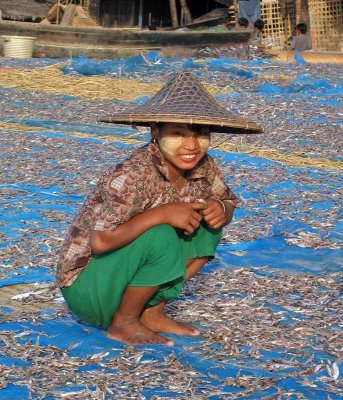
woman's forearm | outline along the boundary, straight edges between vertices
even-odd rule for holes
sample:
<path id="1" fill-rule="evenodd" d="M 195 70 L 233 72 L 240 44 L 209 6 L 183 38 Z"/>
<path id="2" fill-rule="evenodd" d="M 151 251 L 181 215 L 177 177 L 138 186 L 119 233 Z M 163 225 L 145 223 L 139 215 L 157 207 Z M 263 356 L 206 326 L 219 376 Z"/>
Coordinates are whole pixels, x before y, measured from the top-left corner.
<path id="1" fill-rule="evenodd" d="M 116 230 L 98 231 L 92 230 L 90 238 L 90 246 L 93 253 L 99 254 L 120 248 L 126 245 L 134 240 L 147 230 L 155 226 L 166 222 L 162 212 L 158 207 L 146 211 L 135 216 L 131 219 L 117 226 Z"/>
<path id="2" fill-rule="evenodd" d="M 98 254 L 117 249 L 122 247 L 133 241 L 150 228 L 162 224 L 169 224 L 175 228 L 181 229 L 188 234 L 192 234 L 198 227 L 202 218 L 201 211 L 207 207 L 207 204 L 202 202 L 178 202 L 174 203 L 169 203 L 161 205 L 138 214 L 131 219 L 118 226 L 114 231 L 98 231 L 92 230 L 90 238 L 90 246 L 93 253 Z"/>

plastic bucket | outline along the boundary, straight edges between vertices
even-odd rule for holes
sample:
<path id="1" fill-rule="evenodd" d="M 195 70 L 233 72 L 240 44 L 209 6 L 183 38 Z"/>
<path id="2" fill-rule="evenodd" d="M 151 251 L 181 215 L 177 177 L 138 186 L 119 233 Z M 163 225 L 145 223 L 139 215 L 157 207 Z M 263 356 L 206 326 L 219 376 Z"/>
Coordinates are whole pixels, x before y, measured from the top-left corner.
<path id="1" fill-rule="evenodd" d="M 2 36 L 3 41 L 4 43 L 3 48 L 4 46 L 4 56 L 14 58 L 32 58 L 33 52 L 33 46 L 35 37 L 14 36 Z"/>

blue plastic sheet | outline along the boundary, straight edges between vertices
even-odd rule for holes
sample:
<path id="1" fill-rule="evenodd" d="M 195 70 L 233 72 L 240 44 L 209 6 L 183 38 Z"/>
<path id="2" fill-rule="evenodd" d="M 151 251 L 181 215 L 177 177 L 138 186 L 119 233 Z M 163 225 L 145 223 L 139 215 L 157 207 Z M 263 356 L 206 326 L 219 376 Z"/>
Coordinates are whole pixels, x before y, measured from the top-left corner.
<path id="1" fill-rule="evenodd" d="M 252 225 L 259 214 L 266 212 L 262 223 L 268 228 L 262 236 L 253 240 L 234 243 L 222 243 L 218 248 L 215 260 L 205 267 L 204 273 L 213 273 L 218 270 L 248 268 L 261 275 L 271 276 L 276 270 L 286 271 L 291 274 L 301 272 L 316 275 L 341 272 L 343 258 L 341 249 L 317 249 L 292 245 L 287 242 L 287 235 L 302 231 L 336 241 L 342 241 L 342 211 L 338 211 L 337 223 L 331 225 L 324 233 L 307 221 L 323 222 L 337 205 L 333 200 L 337 188 L 343 184 L 332 171 L 290 167 L 285 165 L 286 173 L 284 178 L 269 185 L 259 187 L 242 178 L 235 185 L 235 193 L 244 200 L 260 204 L 254 207 L 247 206 L 237 210 L 235 216 L 237 222 L 248 216 Z M 290 391 L 295 390 L 307 399 L 341 399 L 317 378 L 328 377 L 325 369 L 313 373 L 309 378 L 314 388 L 302 384 L 300 380 L 293 377 L 294 369 L 269 371 L 261 370 L 258 361 L 249 356 L 249 345 L 242 346 L 243 360 L 228 357 L 217 363 L 207 356 L 216 349 L 202 349 L 203 337 L 189 338 L 169 335 L 175 342 L 174 348 L 156 345 L 143 345 L 144 355 L 141 361 L 152 364 L 168 357 L 175 357 L 186 369 L 190 367 L 209 384 L 218 387 L 224 394 L 205 397 L 214 400 L 230 398 L 232 393 L 242 393 L 244 389 L 228 383 L 228 379 L 239 376 L 276 379 L 277 383 L 257 392 L 245 393 L 243 399 L 277 398 L 280 391 Z M 75 373 L 86 373 L 91 370 L 106 371 L 106 361 L 114 357 L 120 357 L 128 348 L 124 345 L 106 338 L 105 332 L 81 323 L 72 316 L 62 316 L 51 320 L 18 322 L 5 320 L 14 311 L 5 305 L 1 305 L 1 312 L 5 316 L 0 324 L 0 332 L 12 332 L 22 344 L 39 342 L 39 346 L 54 346 L 65 351 L 68 357 L 75 357 L 80 363 Z M 0 243 L 0 249 L 8 248 L 21 238 L 29 223 L 47 230 L 53 225 L 65 230 L 65 221 L 51 222 L 41 216 L 44 211 L 63 212 L 72 216 L 85 197 L 68 191 L 63 184 L 45 187 L 24 183 L 0 183 L 0 189 L 12 190 L 14 194 L 10 204 L 0 207 L 0 233 L 9 239 Z M 269 61 L 261 60 L 245 62 L 224 58 L 215 60 L 177 59 L 165 59 L 157 52 L 152 52 L 147 55 L 118 60 L 93 61 L 83 58 L 73 59 L 69 65 L 63 69 L 66 74 L 100 75 L 125 74 L 149 71 L 162 73 L 169 68 L 192 68 L 196 74 L 204 70 L 228 72 L 228 82 L 236 76 L 251 80 Z M 136 139 L 145 141 L 145 137 L 130 128 L 80 124 L 30 118 L 13 118 L 0 120 L 42 128 L 34 134 L 43 137 L 69 137 L 68 132 L 79 132 L 86 136 L 71 138 L 80 144 L 103 143 L 106 137 L 118 138 L 114 146 L 131 146 L 120 142 L 121 138 L 134 133 Z M 323 80 L 304 74 L 290 81 L 288 85 L 266 84 L 256 88 L 256 93 L 267 96 L 282 96 L 286 102 L 289 96 L 304 96 L 319 104 L 339 105 L 337 98 L 343 91 L 342 82 L 332 82 L 329 76 Z M 24 265 L 14 271 L 9 268 L 10 260 L 5 260 L 0 268 L 3 277 L 0 287 L 28 283 L 50 283 L 55 279 L 52 270 L 42 266 L 34 259 L 32 265 Z M 231 154 L 215 150 L 210 153 L 225 166 L 232 165 L 237 169 L 244 167 L 259 175 L 271 173 L 279 163 L 260 157 L 252 157 L 245 154 Z M 19 380 L 0 390 L 0 399 L 21 399 L 40 398 Z M 309 361 L 305 354 L 288 354 L 282 349 L 266 349 L 262 352 L 260 361 L 277 360 L 289 360 L 293 357 L 299 357 L 304 369 Z M 143 388 L 141 394 L 147 398 L 158 396 L 165 398 L 193 398 L 191 393 L 183 395 L 162 386 L 154 389 Z M 265 301 L 271 312 L 284 312 L 284 324 L 306 319 L 306 315 L 285 309 L 273 303 L 273 297 L 269 296 Z M 32 367 L 30 359 L 2 356 L 1 347 L 5 345 L 0 340 L 0 366 L 16 366 L 19 370 Z M 342 370 L 342 362 L 330 354 L 312 348 L 307 350 L 314 355 L 314 360 L 317 364 L 336 362 Z M 282 202 L 286 198 L 298 203 L 298 211 L 290 217 L 280 211 Z M 86 389 L 94 395 L 96 388 L 83 386 L 77 382 L 59 389 L 66 395 Z M 102 364 L 81 365 L 81 360 L 107 352 Z M 299 194 L 313 191 L 322 190 L 323 197 L 309 204 L 305 196 L 300 199 Z M 298 183 L 300 174 L 308 174 L 312 179 L 313 184 Z M 94 162 L 90 156 L 79 163 L 81 170 Z M 312 147 L 313 141 L 303 139 L 302 145 Z M 33 199 L 22 209 L 22 202 L 28 198 Z M 13 100 L 16 106 L 28 106 L 23 102 Z M 145 101 L 146 97 L 134 100 L 133 105 Z M 35 151 L 42 150 L 37 140 Z M 73 102 L 78 99 L 65 97 L 67 101 Z M 192 350 L 195 345 L 202 350 L 197 352 Z M 114 369 L 108 368 L 108 372 L 119 373 Z M 295 396 L 289 394 L 288 399 L 294 400 Z M 120 161 L 113 156 L 112 163 Z M 49 314 L 49 308 L 41 311 Z M 226 96 L 240 96 L 236 93 Z M 270 201 L 264 203 L 261 198 Z M 307 222 L 303 220 L 306 214 Z"/>
<path id="2" fill-rule="evenodd" d="M 300 55 L 299 54 L 295 54 L 294 57 L 294 62 L 297 64 L 301 65 L 305 65 L 306 63 L 305 59 Z"/>
<path id="3" fill-rule="evenodd" d="M 204 271 L 208 273 L 219 268 L 255 268 L 259 274 L 259 267 L 275 268 L 290 272 L 294 271 L 315 274 L 340 271 L 342 261 L 342 252 L 336 250 L 304 248 L 288 245 L 285 241 L 284 232 L 295 232 L 298 228 L 315 233 L 314 229 L 300 221 L 301 215 L 298 220 L 282 219 L 273 224 L 267 236 L 251 242 L 244 242 L 219 246 L 215 261 L 207 266 Z M 244 364 L 228 359 L 220 364 L 207 359 L 205 354 L 195 354 L 188 350 L 188 346 L 201 345 L 201 338 L 185 338 L 173 335 L 167 335 L 175 342 L 175 346 L 169 349 L 158 345 L 143 347 L 148 358 L 144 361 L 153 363 L 162 358 L 174 355 L 181 363 L 206 376 L 206 381 L 215 386 L 219 385 L 224 395 L 211 397 L 215 400 L 223 399 L 240 390 L 229 385 L 225 386 L 223 382 L 238 375 L 266 379 L 277 379 L 277 387 L 265 389 L 243 398 L 254 399 L 266 396 L 277 396 L 278 390 L 297 390 L 306 398 L 326 399 L 328 389 L 318 387 L 313 391 L 307 387 L 302 387 L 298 380 L 291 377 L 293 371 L 271 372 L 261 371 L 255 361 L 247 356 Z M 80 323 L 72 317 L 44 321 L 38 325 L 28 322 L 1 322 L 0 331 L 9 331 L 19 335 L 27 331 L 32 333 L 23 337 L 22 343 L 39 341 L 40 346 L 56 346 L 67 351 L 69 357 L 83 359 L 100 353 L 109 352 L 103 361 L 120 355 L 125 350 L 125 345 L 106 338 L 104 331 Z M 54 278 L 49 269 L 34 267 L 17 269 L 15 275 L 10 275 L 2 281 L 0 287 L 20 283 L 51 282 Z M 19 191 L 19 198 L 30 193 L 40 196 L 38 202 L 50 200 L 54 196 L 56 201 L 47 206 L 59 210 L 65 196 L 59 187 L 43 188 L 23 184 L 15 186 Z M 221 161 L 258 168 L 261 172 L 273 167 L 275 162 L 261 158 L 256 158 L 240 154 L 228 154 L 218 151 L 212 151 L 214 157 L 221 157 Z M 1 219 L 2 225 L 1 230 L 15 239 L 17 227 L 24 226 L 22 221 L 32 218 L 38 224 L 47 224 L 38 213 L 39 207 L 31 205 L 27 213 L 18 213 L 16 222 L 3 215 Z M 289 179 L 264 188 L 265 193 L 272 191 L 279 199 L 295 187 L 292 177 L 296 169 L 289 168 Z M 17 385 L 10 385 L 1 391 L 1 398 L 29 398 L 28 388 Z M 141 392 L 148 398 L 159 395 L 169 398 L 178 398 L 179 394 L 162 388 Z M 267 350 L 262 354 L 261 362 L 273 359 L 284 359 L 285 355 L 283 351 Z M 86 387 L 75 382 L 75 386 L 61 387 L 60 392 L 67 394 L 84 390 L 95 391 L 95 387 Z M 248 199 L 255 199 L 257 194 L 242 182 L 242 186 L 236 188 L 236 193 Z M 31 362 L 15 359 L 1 358 L 0 363 L 4 365 L 16 365 L 20 368 L 27 368 Z M 293 313 L 287 309 L 282 311 L 286 311 L 284 323 L 291 323 L 302 318 L 301 314 Z M 314 204 L 314 209 L 327 210 L 333 205 L 329 201 Z M 318 364 L 322 359 L 326 362 L 335 360 L 327 355 L 318 353 L 311 349 L 316 355 Z M 96 364 L 92 367 L 79 367 L 79 373 L 100 368 Z M 246 210 L 237 210 L 236 216 L 238 220 L 246 214 Z M 274 312 L 280 311 L 270 298 L 270 309 Z M 332 234 L 339 234 L 340 226 L 332 226 Z M 93 138 L 75 138 L 75 140 L 86 141 Z M 330 393 L 331 399 L 338 399 L 337 395 Z M 79 197 L 75 199 L 79 205 L 83 198 Z M 73 212 L 70 206 L 64 210 Z M 3 311 L 11 314 L 10 309 Z M 312 187 L 303 187 L 309 191 Z M 252 219 L 255 213 L 250 211 Z M 71 346 L 73 350 L 66 350 Z"/>

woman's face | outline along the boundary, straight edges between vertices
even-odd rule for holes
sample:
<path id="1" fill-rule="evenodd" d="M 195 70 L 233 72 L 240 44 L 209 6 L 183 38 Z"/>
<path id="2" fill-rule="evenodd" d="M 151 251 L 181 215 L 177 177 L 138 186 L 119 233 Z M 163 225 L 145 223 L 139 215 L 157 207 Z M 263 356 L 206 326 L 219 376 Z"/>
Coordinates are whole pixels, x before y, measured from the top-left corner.
<path id="1" fill-rule="evenodd" d="M 192 125 L 180 123 L 162 123 L 157 126 L 156 124 L 152 126 L 152 132 L 153 138 L 157 140 L 161 151 L 167 161 L 171 174 L 173 171 L 179 175 L 184 175 L 185 171 L 190 170 L 196 166 L 198 162 L 202 159 L 209 147 L 211 138 L 209 126 L 203 125 Z"/>

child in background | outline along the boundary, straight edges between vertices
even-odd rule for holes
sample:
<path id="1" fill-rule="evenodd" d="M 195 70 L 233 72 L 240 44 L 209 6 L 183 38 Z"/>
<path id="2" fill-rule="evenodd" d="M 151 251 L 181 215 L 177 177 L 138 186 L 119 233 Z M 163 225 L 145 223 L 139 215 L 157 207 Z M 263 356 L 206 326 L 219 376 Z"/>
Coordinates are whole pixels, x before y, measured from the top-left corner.
<path id="1" fill-rule="evenodd" d="M 296 51 L 304 51 L 311 50 L 312 48 L 311 38 L 310 37 L 307 33 L 307 25 L 304 23 L 300 23 L 295 27 L 296 35 L 292 37 L 290 49 Z"/>
<path id="2" fill-rule="evenodd" d="M 259 19 L 255 21 L 254 26 L 253 39 L 252 37 L 251 44 L 254 46 L 258 48 L 260 48 L 264 47 L 262 43 L 263 35 L 263 31 L 265 24 L 265 22 L 261 19 Z"/>
<path id="3" fill-rule="evenodd" d="M 194 336 L 200 334 L 200 330 L 191 325 L 179 323 L 165 315 L 164 308 L 168 300 L 178 297 L 185 280 L 192 278 L 214 254 L 221 237 L 222 227 L 231 221 L 238 200 L 226 183 L 215 162 L 206 152 L 210 145 L 211 131 L 237 133 L 250 133 L 263 131 L 259 125 L 237 116 L 220 106 L 192 74 L 187 72 L 177 74 L 161 90 L 146 103 L 101 121 L 122 124 L 134 124 L 151 127 L 151 142 L 136 151 L 123 162 L 107 170 L 87 197 L 71 226 L 61 250 L 57 271 L 56 281 L 69 307 L 81 321 L 106 329 L 108 337 L 131 345 L 149 343 L 173 345 L 172 341 L 157 333 L 169 333 Z"/>
<path id="4" fill-rule="evenodd" d="M 244 30 L 252 30 L 252 26 L 249 22 L 247 18 L 243 17 L 242 17 L 238 19 L 237 24 L 235 28 L 235 29 Z"/>

